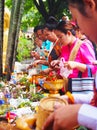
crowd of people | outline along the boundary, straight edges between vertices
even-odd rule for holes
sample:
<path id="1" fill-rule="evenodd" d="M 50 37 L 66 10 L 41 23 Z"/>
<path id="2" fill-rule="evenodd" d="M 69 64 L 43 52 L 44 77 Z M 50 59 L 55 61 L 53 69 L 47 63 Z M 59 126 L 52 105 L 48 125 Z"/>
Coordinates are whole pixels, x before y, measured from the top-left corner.
<path id="1" fill-rule="evenodd" d="M 78 125 L 82 125 L 90 129 L 95 130 L 97 129 L 97 114 L 96 116 L 97 110 L 97 91 L 95 86 L 94 91 L 94 96 L 90 104 L 86 104 L 84 101 L 83 104 L 76 104 L 65 106 L 56 106 L 56 110 L 48 117 L 43 127 L 43 130 L 66 130 L 71 129 L 75 126 Z M 79 0 L 81 1 L 75 0 L 67 0 L 68 2 L 69 8 L 72 14 L 72 16 L 74 20 L 78 25 L 82 32 L 83 32 L 95 43 L 97 42 L 97 38 L 96 34 L 97 32 L 97 28 L 95 27 L 97 20 L 97 1 L 95 0 Z M 95 70 L 96 72 L 96 69 Z"/>
<path id="2" fill-rule="evenodd" d="M 93 76 L 95 76 L 96 75 L 97 67 L 95 64 L 97 63 L 93 44 L 97 42 L 96 32 L 97 33 L 96 25 L 97 19 L 97 4 L 96 0 L 79 0 L 81 1 L 75 0 L 67 0 L 68 2 L 68 6 L 72 14 L 72 22 L 71 20 L 63 19 L 59 21 L 52 17 L 48 19 L 48 22 L 44 25 L 40 25 L 35 27 L 34 31 L 35 39 L 35 43 L 37 47 L 31 54 L 35 59 L 33 63 L 28 67 L 28 69 L 34 66 L 40 65 L 41 67 L 41 73 L 43 73 L 47 74 L 51 71 L 55 71 L 56 73 L 60 75 L 61 68 L 60 67 L 60 59 L 63 58 L 64 60 L 64 68 L 67 68 L 68 70 L 72 70 L 72 71 L 67 78 L 77 78 L 80 70 L 82 73 L 82 77 L 87 77 L 87 64 L 90 68 Z M 97 107 L 96 109 L 97 103 L 97 94 L 96 85 L 93 85 L 94 92 L 87 95 L 83 94 L 79 95 L 81 94 L 75 95 L 77 94 L 71 94 L 71 96 L 73 100 L 73 104 L 65 105 L 67 106 L 56 104 L 55 106 L 55 110 L 46 120 L 43 127 L 43 130 L 70 130 L 76 126 L 80 125 L 84 126 L 93 130 L 97 130 Z M 70 97 L 66 94 L 61 97 L 69 101 L 70 101 Z M 75 51 L 76 49 L 77 47 L 77 52 Z"/>

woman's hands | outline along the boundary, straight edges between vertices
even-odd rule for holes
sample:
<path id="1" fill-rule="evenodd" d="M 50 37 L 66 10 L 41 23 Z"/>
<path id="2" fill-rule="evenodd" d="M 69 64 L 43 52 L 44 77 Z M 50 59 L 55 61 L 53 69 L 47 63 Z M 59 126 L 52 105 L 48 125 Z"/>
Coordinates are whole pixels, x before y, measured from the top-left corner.
<path id="1" fill-rule="evenodd" d="M 71 69 L 75 69 L 75 68 L 82 72 L 84 72 L 86 69 L 86 64 L 81 63 L 74 61 L 69 61 L 64 63 L 64 67 L 66 67 L 70 70 Z"/>
<path id="2" fill-rule="evenodd" d="M 59 68 L 59 60 L 54 60 L 50 63 L 50 67 L 56 70 L 60 69 Z"/>
<path id="3" fill-rule="evenodd" d="M 32 68 L 37 66 L 40 62 L 40 60 L 35 60 L 34 62 L 27 67 L 27 71 L 28 70 Z"/>
<path id="4" fill-rule="evenodd" d="M 78 62 L 72 61 L 68 61 L 64 62 L 64 67 L 67 67 L 69 69 L 73 69 L 77 67 L 78 66 Z M 51 66 L 54 67 L 59 66 L 60 61 L 58 60 L 54 60 L 51 62 Z"/>
<path id="5" fill-rule="evenodd" d="M 64 62 L 64 67 L 66 67 L 70 70 L 71 69 L 77 68 L 78 64 L 78 62 L 72 61 L 68 61 Z M 51 67 L 56 68 L 60 67 L 59 66 L 60 61 L 58 60 L 53 60 L 51 63 Z"/>
<path id="6" fill-rule="evenodd" d="M 66 67 L 70 70 L 71 69 L 77 68 L 78 64 L 78 62 L 73 61 L 69 61 L 64 63 L 64 67 Z"/>
<path id="7" fill-rule="evenodd" d="M 84 72 L 86 69 L 86 64 L 81 63 L 74 61 L 65 61 L 64 64 L 64 68 L 65 66 L 68 70 L 72 70 L 76 68 L 77 69 L 82 72 Z M 60 60 L 53 60 L 50 65 L 51 65 L 52 68 L 56 70 L 59 70 L 60 69 L 59 62 L 60 64 Z"/>
<path id="8" fill-rule="evenodd" d="M 49 74 L 52 70 L 51 68 L 47 68 L 47 69 L 41 71 L 40 74 L 45 75 Z"/>
<path id="9" fill-rule="evenodd" d="M 40 54 L 38 52 L 32 51 L 31 52 L 31 56 L 35 58 L 36 59 L 40 59 Z"/>

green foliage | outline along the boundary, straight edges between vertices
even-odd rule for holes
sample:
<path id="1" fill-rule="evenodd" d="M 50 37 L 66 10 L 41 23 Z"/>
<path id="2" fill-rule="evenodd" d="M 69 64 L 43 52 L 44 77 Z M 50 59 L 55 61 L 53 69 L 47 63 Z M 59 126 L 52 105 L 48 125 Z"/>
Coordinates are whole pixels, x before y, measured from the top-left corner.
<path id="1" fill-rule="evenodd" d="M 89 130 L 89 129 L 83 126 L 79 126 L 81 127 L 77 128 L 77 130 Z"/>
<path id="2" fill-rule="evenodd" d="M 5 3 L 6 6 L 10 8 L 12 7 L 12 0 L 6 0 Z"/>
<path id="3" fill-rule="evenodd" d="M 19 80 L 19 83 L 25 85 L 26 83 L 27 81 L 28 83 L 27 75 L 23 75 L 25 76 L 23 77 Z"/>
<path id="4" fill-rule="evenodd" d="M 19 40 L 17 51 L 17 55 L 16 56 L 18 61 L 20 61 L 20 62 L 26 59 L 30 58 L 30 54 L 31 50 L 35 47 L 34 46 L 31 40 L 27 40 L 26 38 L 21 37 Z"/>
<path id="5" fill-rule="evenodd" d="M 24 7 L 24 11 L 21 24 L 21 30 L 25 31 L 30 27 L 34 27 L 39 24 L 43 24 L 45 21 L 45 20 L 41 14 L 38 10 L 33 2 L 33 0 L 26 0 Z M 64 14 L 67 14 L 70 18 L 70 13 L 68 9 L 67 10 L 67 5 L 64 0 L 62 0 L 61 4 L 62 3 L 63 4 L 58 5 L 58 9 L 57 9 L 56 13 L 52 14 L 59 20 Z M 50 10 L 51 6 L 49 9 L 48 2 L 48 0 L 43 0 L 44 5 L 46 10 L 49 16 L 49 13 L 53 13 L 53 12 L 55 9 L 56 8 L 53 1 L 52 0 L 52 5 L 50 5 L 54 7 L 51 9 Z M 11 9 L 12 5 L 12 0 L 6 0 L 5 4 L 7 4 L 5 5 Z"/>
<path id="6" fill-rule="evenodd" d="M 44 96 L 40 93 L 35 93 L 37 94 L 32 94 L 32 98 L 29 99 L 33 102 L 40 101 Z"/>
<path id="7" fill-rule="evenodd" d="M 31 9 L 33 5 L 33 0 L 24 0 L 26 1 L 24 7 L 24 14 L 28 14 L 28 11 L 31 10 Z"/>
<path id="8" fill-rule="evenodd" d="M 40 13 L 37 9 L 33 2 L 33 0 L 28 0 L 30 1 L 26 0 L 26 3 L 24 8 L 24 12 L 22 20 L 21 29 L 24 30 L 25 30 L 29 27 L 34 27 L 40 23 L 42 19 L 42 15 Z"/>
<path id="9" fill-rule="evenodd" d="M 38 25 L 41 18 L 41 16 L 37 10 L 37 9 L 34 8 L 36 7 L 32 7 L 27 13 L 28 14 L 24 14 L 22 19 L 21 26 L 21 30 L 27 30 L 27 28 L 36 26 L 37 25 Z"/>
<path id="10" fill-rule="evenodd" d="M 39 13 L 36 7 L 33 2 L 33 0 L 28 0 L 30 1 L 26 0 L 24 7 L 24 11 L 21 23 L 21 30 L 25 31 L 29 28 L 27 27 L 33 27 L 37 25 L 38 25 L 42 18 L 41 14 Z M 12 6 L 12 0 L 6 0 L 5 4 L 10 10 Z"/>

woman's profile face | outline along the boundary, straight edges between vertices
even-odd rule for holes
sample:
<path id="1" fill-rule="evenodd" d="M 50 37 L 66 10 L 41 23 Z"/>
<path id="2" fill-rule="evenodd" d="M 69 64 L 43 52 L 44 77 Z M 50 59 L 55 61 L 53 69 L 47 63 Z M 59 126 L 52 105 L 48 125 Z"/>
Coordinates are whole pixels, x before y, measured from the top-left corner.
<path id="1" fill-rule="evenodd" d="M 62 32 L 58 30 L 54 30 L 54 32 L 58 38 L 60 43 L 62 44 L 60 45 L 68 45 L 70 41 L 70 37 L 66 34 L 65 34 Z"/>
<path id="2" fill-rule="evenodd" d="M 97 11 L 95 16 L 95 12 L 92 11 L 92 13 L 90 12 L 88 12 L 88 16 L 85 16 L 80 13 L 77 8 L 72 7 L 70 6 L 69 8 L 71 12 L 72 16 L 74 20 L 78 25 L 81 31 L 81 32 L 85 33 L 86 36 L 91 40 L 95 42 L 97 42 L 97 25 L 96 27 L 97 19 Z"/>
<path id="3" fill-rule="evenodd" d="M 42 46 L 42 42 L 44 42 L 40 39 L 38 38 L 40 37 L 36 37 L 35 40 L 35 44 L 40 47 Z"/>
<path id="4" fill-rule="evenodd" d="M 56 34 L 52 31 L 47 30 L 49 29 L 44 29 L 44 31 L 43 32 L 46 38 L 47 39 L 53 42 L 55 42 L 57 38 Z"/>

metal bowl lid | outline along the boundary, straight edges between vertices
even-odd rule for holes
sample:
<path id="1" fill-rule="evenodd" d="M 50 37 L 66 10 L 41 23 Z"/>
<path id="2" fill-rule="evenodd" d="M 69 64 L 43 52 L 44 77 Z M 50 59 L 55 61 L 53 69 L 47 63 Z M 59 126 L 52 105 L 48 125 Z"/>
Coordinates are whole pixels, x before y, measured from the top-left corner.
<path id="1" fill-rule="evenodd" d="M 68 104 L 67 101 L 57 97 L 48 97 L 41 99 L 40 103 L 40 107 L 44 109 L 44 110 L 53 111 L 54 111 L 54 105 L 58 103 L 59 104 L 63 104 L 64 105 Z"/>

